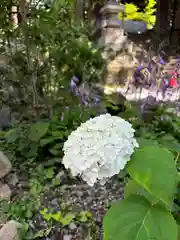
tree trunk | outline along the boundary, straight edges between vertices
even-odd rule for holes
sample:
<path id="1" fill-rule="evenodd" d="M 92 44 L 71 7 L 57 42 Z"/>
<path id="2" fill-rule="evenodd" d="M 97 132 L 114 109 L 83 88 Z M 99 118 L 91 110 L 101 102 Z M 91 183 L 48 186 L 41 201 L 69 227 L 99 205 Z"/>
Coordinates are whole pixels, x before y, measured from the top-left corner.
<path id="1" fill-rule="evenodd" d="M 20 16 L 21 21 L 20 22 L 22 26 L 24 26 L 26 22 L 27 12 L 27 4 L 26 0 L 20 0 L 19 6 Z"/>
<path id="2" fill-rule="evenodd" d="M 174 0 L 172 6 L 172 23 L 170 35 L 171 43 L 180 45 L 180 28 L 179 24 L 180 20 L 180 0 Z"/>
<path id="3" fill-rule="evenodd" d="M 170 27 L 169 22 L 170 5 L 168 0 L 159 0 L 157 1 L 157 5 L 156 22 L 155 29 L 157 34 L 161 36 L 162 35 L 166 34 L 168 31 Z"/>
<path id="4" fill-rule="evenodd" d="M 180 25 L 179 27 L 180 19 L 180 0 L 174 0 L 174 4 L 173 8 L 174 6 L 173 13 L 173 28 L 176 30 L 180 30 Z"/>
<path id="5" fill-rule="evenodd" d="M 75 16 L 76 20 L 82 21 L 84 16 L 84 0 L 76 0 L 75 3 Z"/>

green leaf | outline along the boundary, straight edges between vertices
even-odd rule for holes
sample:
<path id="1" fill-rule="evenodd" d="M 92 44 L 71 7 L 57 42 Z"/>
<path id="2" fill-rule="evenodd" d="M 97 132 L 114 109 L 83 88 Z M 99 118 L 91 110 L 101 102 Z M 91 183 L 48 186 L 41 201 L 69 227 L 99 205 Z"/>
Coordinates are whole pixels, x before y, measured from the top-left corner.
<path id="1" fill-rule="evenodd" d="M 37 156 L 38 152 L 39 145 L 37 143 L 33 142 L 32 141 L 29 145 L 29 151 L 27 150 L 25 151 L 24 156 L 26 156 L 26 158 L 32 158 Z"/>
<path id="2" fill-rule="evenodd" d="M 126 186 L 125 187 L 125 198 L 126 198 L 132 195 L 139 195 L 144 197 L 151 203 L 157 203 L 158 201 L 158 199 L 157 198 L 152 196 L 152 195 L 139 185 L 136 181 L 132 180 L 129 180 Z"/>
<path id="3" fill-rule="evenodd" d="M 39 230 L 33 237 L 33 239 L 38 239 L 43 237 L 47 237 L 50 233 L 52 229 L 52 227 L 49 227 L 51 228 Z"/>
<path id="4" fill-rule="evenodd" d="M 28 136 L 31 141 L 36 142 L 40 140 L 47 132 L 49 127 L 49 123 L 45 122 L 39 122 L 32 124 L 29 130 L 29 132 Z"/>
<path id="5" fill-rule="evenodd" d="M 180 240 L 180 225 L 177 225 L 178 229 L 178 239 L 176 240 Z"/>
<path id="6" fill-rule="evenodd" d="M 43 147 L 50 143 L 51 143 L 55 140 L 54 139 L 53 137 L 48 137 L 50 138 L 44 138 L 40 140 L 40 146 Z"/>
<path id="7" fill-rule="evenodd" d="M 59 151 L 56 149 L 53 148 L 49 150 L 52 155 L 54 156 L 58 156 L 59 155 Z"/>
<path id="8" fill-rule="evenodd" d="M 128 167 L 128 171 L 131 177 L 139 184 L 146 189 L 149 193 L 158 198 L 163 202 L 170 207 L 172 207 L 175 191 L 176 193 L 177 178 L 178 172 L 177 172 L 173 154 L 169 151 L 165 149 L 158 147 L 154 147 L 146 146 L 148 147 L 141 148 L 136 150 L 132 157 L 132 159 L 129 163 Z"/>
<path id="9" fill-rule="evenodd" d="M 19 135 L 19 133 L 17 129 L 11 129 L 5 134 L 5 138 L 6 138 L 8 142 L 14 142 L 18 139 Z"/>
<path id="10" fill-rule="evenodd" d="M 155 140 L 143 138 L 139 137 L 141 138 L 136 138 L 138 143 L 139 143 L 140 148 L 147 146 L 157 146 L 158 144 L 159 143 Z"/>
<path id="11" fill-rule="evenodd" d="M 57 175 L 52 181 L 52 185 L 55 186 L 57 186 L 61 184 L 61 180 L 59 175 Z"/>
<path id="12" fill-rule="evenodd" d="M 62 217 L 60 221 L 63 226 L 69 225 L 75 217 L 75 215 L 70 213 L 69 212 L 66 216 Z"/>
<path id="13" fill-rule="evenodd" d="M 52 179 L 54 175 L 54 169 L 53 168 L 49 168 L 45 170 L 45 175 L 47 179 Z"/>
<path id="14" fill-rule="evenodd" d="M 104 240 L 148 240 L 152 239 L 161 240 L 177 240 L 177 227 L 176 222 L 171 215 L 163 206 L 159 204 L 151 205 L 144 197 L 140 196 L 131 196 L 126 199 L 120 201 L 114 204 L 108 211 L 103 221 L 104 235 Z"/>
<path id="15" fill-rule="evenodd" d="M 49 150 L 52 155 L 57 156 L 61 153 L 61 150 L 63 146 L 63 143 L 59 143 L 55 145 L 50 149 Z"/>
<path id="16" fill-rule="evenodd" d="M 52 218 L 52 214 L 50 213 L 48 213 L 48 209 L 46 208 L 42 210 L 41 209 L 40 213 L 46 221 L 50 221 Z"/>
<path id="17" fill-rule="evenodd" d="M 46 167 L 50 167 L 55 165 L 55 164 L 60 162 L 60 158 L 51 158 L 47 160 L 45 160 L 47 161 L 43 163 L 43 166 Z"/>
<path id="18" fill-rule="evenodd" d="M 29 209 L 28 208 L 25 214 L 26 218 L 32 218 L 33 214 L 31 210 Z"/>
<path id="19" fill-rule="evenodd" d="M 53 137 L 57 139 L 61 139 L 62 140 L 63 139 L 63 135 L 62 131 L 52 131 L 51 133 Z"/>
<path id="20" fill-rule="evenodd" d="M 180 152 L 180 144 L 172 135 L 168 134 L 169 135 L 166 135 L 158 139 L 158 140 L 160 143 L 161 144 L 165 147 L 172 151 L 179 152 Z"/>
<path id="21" fill-rule="evenodd" d="M 40 182 L 35 180 L 32 180 L 30 183 L 30 193 L 34 196 L 36 196 L 40 194 L 42 190 L 42 186 Z"/>
<path id="22" fill-rule="evenodd" d="M 56 221 L 61 221 L 62 217 L 61 212 L 59 211 L 56 213 L 52 214 L 52 219 L 54 219 Z"/>
<path id="23" fill-rule="evenodd" d="M 81 211 L 79 215 L 78 221 L 79 220 L 81 222 L 87 222 L 89 219 L 90 218 L 92 217 L 91 213 L 87 211 Z"/>

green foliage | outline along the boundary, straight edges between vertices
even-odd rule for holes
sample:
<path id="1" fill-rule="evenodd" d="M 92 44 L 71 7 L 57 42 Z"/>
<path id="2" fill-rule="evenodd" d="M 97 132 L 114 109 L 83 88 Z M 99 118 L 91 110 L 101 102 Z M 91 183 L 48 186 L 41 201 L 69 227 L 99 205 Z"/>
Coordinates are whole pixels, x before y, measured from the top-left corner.
<path id="1" fill-rule="evenodd" d="M 140 148 L 136 150 L 127 166 L 127 170 L 130 176 L 130 178 L 125 188 L 125 199 L 113 204 L 104 218 L 103 224 L 104 228 L 104 239 L 130 239 L 128 240 L 137 239 L 158 239 L 171 239 L 178 240 L 178 236 L 180 220 L 179 215 L 180 206 L 179 183 L 179 173 L 180 167 L 179 163 L 180 149 L 180 141 L 179 137 L 180 123 L 179 118 L 171 112 L 167 111 L 167 108 L 160 108 L 156 111 L 156 115 L 153 121 L 149 124 L 144 123 L 142 120 L 137 122 L 136 118 L 138 115 L 132 111 L 131 119 L 134 119 L 132 123 L 136 130 L 137 141 L 139 142 Z M 129 115 L 123 115 L 129 119 Z M 116 229 L 122 229 L 119 231 Z"/>
<path id="2" fill-rule="evenodd" d="M 86 121 L 94 114 L 91 109 L 78 106 L 74 106 L 70 112 L 69 108 L 65 108 L 61 114 L 63 114 L 63 121 L 59 116 L 55 116 L 48 120 L 40 121 L 35 123 L 29 124 L 29 122 L 25 122 L 20 124 L 18 123 L 4 135 L 7 141 L 6 145 L 2 147 L 10 149 L 15 158 L 22 159 L 22 163 L 26 163 L 31 165 L 37 161 L 43 161 L 46 166 L 52 166 L 57 163 L 60 162 L 63 155 L 62 149 L 63 145 L 70 133 L 78 127 L 81 123 Z"/>
<path id="3" fill-rule="evenodd" d="M 108 212 L 104 219 L 105 234 L 104 237 L 105 240 L 112 240 L 110 239 L 116 240 L 120 239 L 125 240 L 144 240 L 155 239 L 159 240 L 162 239 L 173 240 L 177 240 L 177 228 L 176 223 L 169 211 L 164 208 L 160 203 L 150 204 L 144 197 L 140 196 L 136 196 L 131 195 L 125 199 L 113 205 L 113 206 Z"/>
<path id="4" fill-rule="evenodd" d="M 130 20 L 128 19 L 134 20 L 143 21 L 147 23 L 147 27 L 150 28 L 155 24 L 156 18 L 155 14 L 156 10 L 156 0 L 147 0 L 146 2 L 146 6 L 143 12 L 140 12 L 138 8 L 135 4 L 131 3 L 126 3 L 125 6 L 125 20 Z M 120 15 L 121 20 L 122 19 L 122 15 Z"/>
<path id="5" fill-rule="evenodd" d="M 0 36 L 2 40 L 1 47 L 1 52 L 4 53 L 0 57 L 4 56 L 8 58 L 4 71 L 1 71 L 1 77 L 4 82 L 12 87 L 16 90 L 16 94 L 12 95 L 7 104 L 16 111 L 27 117 L 27 113 L 38 118 L 43 115 L 52 117 L 54 114 L 54 108 L 58 108 L 64 100 L 64 96 L 67 94 L 70 81 L 73 76 L 77 76 L 81 82 L 87 81 L 89 83 L 99 81 L 101 76 L 103 63 L 100 50 L 93 47 L 88 37 L 88 26 L 74 20 L 73 1 L 66 0 L 62 1 L 55 0 L 50 4 L 41 3 L 41 5 L 33 4 L 32 0 L 28 6 L 28 15 L 25 22 L 16 28 L 13 28 L 11 20 L 9 17 L 9 6 L 11 2 L 4 3 L 0 12 L 4 16 L 0 25 Z M 4 91 L 4 87 L 0 86 L 1 90 Z M 5 23 L 8 19 L 8 24 Z"/>
<path id="6" fill-rule="evenodd" d="M 127 167 L 128 172 L 132 179 L 127 185 L 125 192 L 125 199 L 113 205 L 107 213 L 104 219 L 104 226 L 105 234 L 104 239 L 123 239 L 121 240 L 128 239 L 130 240 L 135 239 L 141 240 L 150 239 L 172 239 L 177 240 L 177 227 L 176 222 L 171 213 L 178 180 L 178 173 L 176 169 L 176 165 L 172 153 L 163 148 L 152 146 L 148 146 L 137 149 Z M 119 231 L 116 229 L 122 229 Z"/>
<path id="7" fill-rule="evenodd" d="M 80 213 L 76 214 L 72 213 L 67 209 L 63 209 L 63 211 L 56 211 L 54 214 L 53 210 L 51 211 L 46 208 L 40 211 L 40 212 L 44 219 L 49 222 L 59 223 L 62 227 L 66 226 L 75 221 L 82 222 L 88 222 L 92 217 L 91 213 L 87 211 L 81 211 Z"/>
<path id="8" fill-rule="evenodd" d="M 24 177 L 26 184 L 21 188 L 17 188 L 18 192 L 18 196 L 13 197 L 13 202 L 0 202 L 0 213 L 6 217 L 6 220 L 13 219 L 23 223 L 24 227 L 24 239 L 39 239 L 49 236 L 52 229 L 51 225 L 46 228 L 36 232 L 33 225 L 34 220 L 41 210 L 47 206 L 43 206 L 42 199 L 43 195 L 49 191 L 65 186 L 65 182 L 60 179 L 60 170 L 62 170 L 61 159 L 63 155 L 62 149 L 63 145 L 70 133 L 82 123 L 95 114 L 92 110 L 81 105 L 78 97 L 73 97 L 69 91 L 69 84 L 72 77 L 77 76 L 81 82 L 87 82 L 90 84 L 100 80 L 104 62 L 102 58 L 100 49 L 96 48 L 89 39 L 89 26 L 83 23 L 76 22 L 73 9 L 74 2 L 70 0 L 55 0 L 48 3 L 43 2 L 29 1 L 27 5 L 27 15 L 24 15 L 25 21 L 20 23 L 18 27 L 14 28 L 12 23 L 10 10 L 12 6 L 12 1 L 1 1 L 0 14 L 0 62 L 6 62 L 0 72 L 1 81 L 0 86 L 0 90 L 2 97 L 2 104 L 4 94 L 8 96 L 7 104 L 11 109 L 13 113 L 18 113 L 18 120 L 9 131 L 0 133 L 3 140 L 0 144 L 0 148 L 7 154 L 18 173 Z M 50 221 L 59 222 L 60 228 L 64 227 L 74 220 L 83 223 L 87 223 L 91 218 L 91 214 L 85 211 L 75 214 L 70 211 L 68 212 L 51 212 Z M 16 1 L 13 1 L 14 6 L 19 5 Z M 65 180 L 70 175 L 66 172 Z M 13 89 L 12 94 L 8 89 Z M 46 219 L 49 217 L 44 215 Z"/>
<path id="9" fill-rule="evenodd" d="M 40 211 L 40 212 L 45 220 L 49 221 L 52 220 L 59 223 L 63 226 L 69 225 L 73 220 L 75 218 L 74 214 L 68 213 L 64 215 L 59 211 L 58 211 L 55 213 L 53 213 L 49 212 L 47 208 Z"/>
<path id="10" fill-rule="evenodd" d="M 180 221 L 179 215 L 180 197 L 178 186 L 179 177 L 177 169 L 179 169 L 179 136 L 180 122 L 178 118 L 170 113 L 169 115 L 162 109 L 158 110 L 155 118 L 151 124 L 144 123 L 140 117 L 137 107 L 132 104 L 125 104 L 121 102 L 125 108 L 123 112 L 118 109 L 117 114 L 130 120 L 136 130 L 137 139 L 141 147 L 136 150 L 127 166 L 127 171 L 130 177 L 126 186 L 124 199 L 112 206 L 105 217 L 103 222 L 105 235 L 104 239 L 141 240 L 158 239 L 156 240 L 166 239 L 177 240 L 178 229 L 177 225 Z M 20 124 L 18 123 L 10 130 L 5 134 L 1 135 L 6 137 L 8 150 L 10 150 L 14 156 L 14 166 L 19 165 L 22 169 L 25 164 L 24 172 L 30 175 L 28 182 L 26 197 L 17 199 L 12 203 L 3 203 L 2 208 L 8 219 L 12 218 L 24 223 L 26 234 L 32 237 L 28 239 L 37 239 L 48 236 L 52 230 L 52 226 L 57 225 L 61 228 L 68 226 L 71 222 L 84 223 L 88 223 L 92 217 L 89 212 L 74 213 L 71 209 L 67 209 L 61 206 L 60 210 L 49 209 L 48 207 L 41 204 L 40 197 L 50 189 L 63 187 L 65 183 L 60 179 L 57 173 L 61 165 L 60 162 L 63 155 L 62 148 L 64 142 L 72 131 L 83 122 L 87 120 L 94 113 L 89 109 L 71 105 L 69 100 L 69 108 L 62 108 L 61 115 L 60 113 L 50 119 L 43 120 L 32 123 L 26 122 Z M 48 227 L 32 234 L 27 225 L 39 211 L 48 224 Z M 109 107 L 114 106 L 120 102 L 113 102 L 120 99 L 109 99 Z M 63 112 L 63 118 L 60 117 Z"/>
<path id="11" fill-rule="evenodd" d="M 171 208 L 172 206 L 177 184 L 177 173 L 176 166 L 174 162 L 174 157 L 172 153 L 165 149 L 157 147 L 153 147 L 147 146 L 148 147 L 141 148 L 136 151 L 135 152 L 128 166 L 128 171 L 132 179 L 133 179 L 145 189 L 153 196 L 155 196 L 160 200 L 166 204 Z M 167 182 L 163 181 L 167 178 Z"/>
<path id="12" fill-rule="evenodd" d="M 153 203 L 153 204 L 158 202 L 158 198 L 155 196 L 153 196 L 147 191 L 143 188 L 142 188 L 140 184 L 139 184 L 135 181 L 131 179 L 132 180 L 129 180 L 126 186 L 125 191 L 125 198 L 126 198 L 132 195 L 139 195 L 145 198 L 150 202 Z"/>
<path id="13" fill-rule="evenodd" d="M 38 142 L 47 132 L 49 127 L 49 123 L 47 122 L 48 123 L 44 122 L 37 122 L 33 124 L 30 127 L 28 137 L 30 141 L 34 142 Z"/>

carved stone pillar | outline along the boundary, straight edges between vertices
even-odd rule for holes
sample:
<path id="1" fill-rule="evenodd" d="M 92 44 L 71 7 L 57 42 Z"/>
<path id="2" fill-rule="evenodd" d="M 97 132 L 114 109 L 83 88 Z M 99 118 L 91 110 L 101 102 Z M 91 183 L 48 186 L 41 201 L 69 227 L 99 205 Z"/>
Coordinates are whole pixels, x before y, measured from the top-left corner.
<path id="1" fill-rule="evenodd" d="M 100 10 L 102 17 L 101 24 L 100 29 L 101 27 L 101 37 L 99 40 L 99 45 L 105 47 L 108 51 L 108 49 L 112 49 L 114 51 L 118 51 L 122 48 L 122 44 L 125 42 L 126 38 L 126 36 L 124 36 L 124 31 L 120 23 L 118 15 L 122 12 L 124 11 L 124 7 L 117 3 L 113 3 L 109 2 Z"/>
<path id="2" fill-rule="evenodd" d="M 101 10 L 102 17 L 101 22 L 101 36 L 98 41 L 98 45 L 104 48 L 103 56 L 107 61 L 107 66 L 105 75 L 103 81 L 104 84 L 112 87 L 120 85 L 124 87 L 126 84 L 132 77 L 133 72 L 135 67 L 132 45 L 124 34 L 123 26 L 121 26 L 122 21 L 119 20 L 119 15 L 124 11 L 124 7 L 118 3 L 110 1 L 106 3 L 104 7 Z"/>

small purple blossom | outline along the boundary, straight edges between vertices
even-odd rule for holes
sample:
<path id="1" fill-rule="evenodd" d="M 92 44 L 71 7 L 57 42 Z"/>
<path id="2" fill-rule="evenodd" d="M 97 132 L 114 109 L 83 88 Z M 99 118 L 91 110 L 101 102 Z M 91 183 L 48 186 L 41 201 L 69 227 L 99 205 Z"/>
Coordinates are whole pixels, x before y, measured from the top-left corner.
<path id="1" fill-rule="evenodd" d="M 79 81 L 79 79 L 75 76 L 73 76 L 71 80 L 70 87 L 71 85 L 71 88 L 77 87 L 77 85 Z"/>
<path id="2" fill-rule="evenodd" d="M 139 65 L 137 68 L 138 71 L 140 71 L 145 67 L 143 65 Z"/>
<path id="3" fill-rule="evenodd" d="M 149 71 L 150 73 L 152 70 L 152 62 L 150 61 L 147 68 Z"/>
<path id="4" fill-rule="evenodd" d="M 79 83 L 79 79 L 75 76 L 73 76 L 70 83 L 70 90 L 73 94 L 74 93 L 75 96 L 77 96 L 77 88 L 78 88 L 77 84 Z"/>
<path id="5" fill-rule="evenodd" d="M 72 80 L 76 83 L 80 82 L 79 81 L 78 77 L 74 76 L 73 76 Z"/>
<path id="6" fill-rule="evenodd" d="M 75 82 L 72 80 L 71 81 L 70 86 L 71 88 L 75 88 L 77 86 Z"/>
<path id="7" fill-rule="evenodd" d="M 160 64 L 165 65 L 167 63 L 162 59 L 164 58 L 160 57 Z"/>
<path id="8" fill-rule="evenodd" d="M 82 103 L 83 104 L 85 105 L 86 103 L 86 95 L 84 94 L 83 93 L 81 97 Z"/>
<path id="9" fill-rule="evenodd" d="M 117 24 L 120 25 L 122 24 L 122 21 L 121 20 L 117 20 Z"/>
<path id="10" fill-rule="evenodd" d="M 61 121 L 65 120 L 64 119 L 64 113 L 62 113 L 61 116 Z"/>

